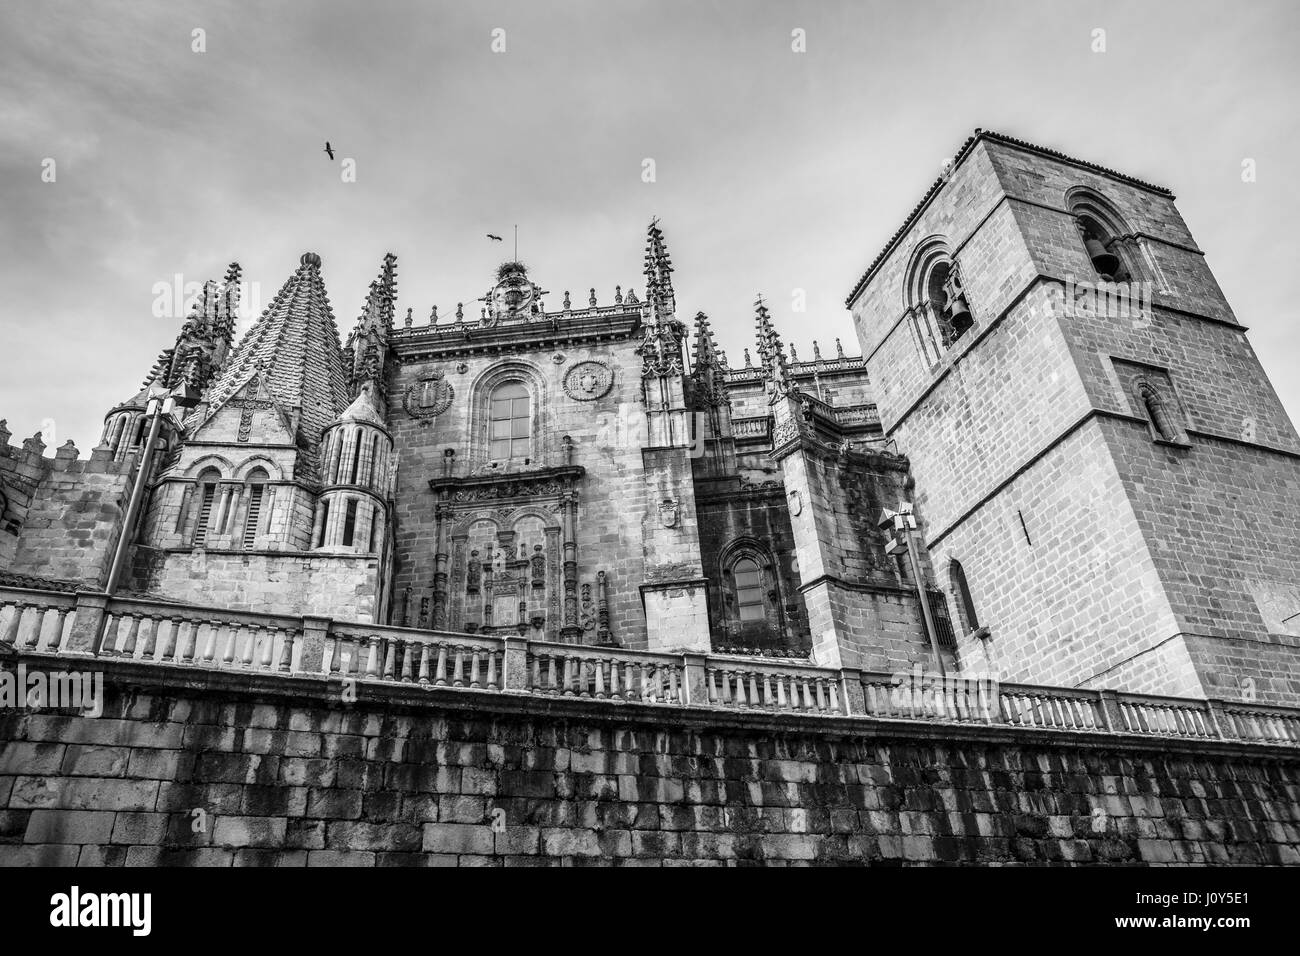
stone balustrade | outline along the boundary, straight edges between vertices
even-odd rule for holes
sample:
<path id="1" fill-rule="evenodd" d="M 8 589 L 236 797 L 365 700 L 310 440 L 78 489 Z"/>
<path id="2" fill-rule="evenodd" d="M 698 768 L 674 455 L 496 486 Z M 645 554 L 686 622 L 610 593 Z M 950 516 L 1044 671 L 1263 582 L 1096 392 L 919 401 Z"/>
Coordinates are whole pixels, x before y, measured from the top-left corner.
<path id="1" fill-rule="evenodd" d="M 725 710 L 740 714 L 796 714 L 827 718 L 862 717 L 891 721 L 992 725 L 1048 731 L 1300 746 L 1300 708 L 1235 701 L 1177 698 L 1104 690 L 1032 686 L 957 675 L 934 681 L 920 673 L 890 674 L 818 667 L 806 663 L 724 655 L 651 653 L 612 647 L 547 643 L 511 636 L 475 635 L 333 621 L 325 618 L 254 614 L 93 593 L 0 588 L 0 648 L 24 654 L 116 659 L 164 667 L 247 671 L 285 679 L 322 678 L 513 694 Z"/>

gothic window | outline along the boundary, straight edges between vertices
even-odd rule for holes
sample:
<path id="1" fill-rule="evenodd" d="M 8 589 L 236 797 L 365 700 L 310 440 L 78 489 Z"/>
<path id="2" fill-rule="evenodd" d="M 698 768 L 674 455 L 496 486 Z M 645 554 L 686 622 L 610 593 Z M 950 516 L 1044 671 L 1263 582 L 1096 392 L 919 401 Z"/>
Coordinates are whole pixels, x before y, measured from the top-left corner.
<path id="1" fill-rule="evenodd" d="M 376 547 L 376 537 L 378 525 L 378 506 L 372 506 L 370 519 L 369 536 L 367 551 L 374 554 Z"/>
<path id="2" fill-rule="evenodd" d="M 204 471 L 197 480 L 199 503 L 192 544 L 197 548 L 205 547 L 208 535 L 213 526 L 213 512 L 220 473 L 215 468 Z"/>
<path id="3" fill-rule="evenodd" d="M 491 394 L 488 420 L 489 430 L 489 456 L 491 460 L 500 460 L 526 458 L 530 456 L 531 446 L 530 434 L 531 428 L 529 391 L 520 381 L 510 381 L 498 386 Z"/>
<path id="4" fill-rule="evenodd" d="M 254 468 L 246 478 L 246 496 L 247 504 L 242 539 L 242 545 L 245 550 L 253 549 L 262 513 L 265 494 L 265 485 L 268 475 L 264 469 Z"/>
<path id="5" fill-rule="evenodd" d="M 762 574 L 756 562 L 748 558 L 743 558 L 735 563 L 732 569 L 733 585 L 739 620 L 743 623 L 765 620 L 766 615 L 766 603 L 762 586 Z"/>

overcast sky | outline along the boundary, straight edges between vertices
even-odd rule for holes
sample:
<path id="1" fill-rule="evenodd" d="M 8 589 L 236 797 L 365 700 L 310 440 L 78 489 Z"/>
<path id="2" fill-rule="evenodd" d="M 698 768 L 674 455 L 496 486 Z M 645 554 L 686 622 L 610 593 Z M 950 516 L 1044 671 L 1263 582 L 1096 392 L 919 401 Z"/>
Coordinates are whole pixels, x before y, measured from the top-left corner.
<path id="1" fill-rule="evenodd" d="M 217 278 L 236 259 L 266 305 L 306 250 L 318 252 L 340 330 L 346 336 L 386 250 L 398 254 L 400 315 L 410 306 L 422 322 L 435 302 L 444 315 L 484 294 L 519 224 L 519 253 L 556 308 L 566 288 L 582 303 L 591 285 L 606 304 L 616 283 L 640 292 L 645 223 L 659 215 L 675 262 L 679 313 L 708 312 L 734 365 L 752 338 L 752 300 L 763 290 L 785 337 L 809 355 L 813 338 L 858 351 L 842 300 L 972 128 L 991 128 L 1168 186 L 1294 419 L 1300 411 L 1295 295 L 1288 285 L 1300 256 L 1300 192 L 1295 175 L 1300 7 L 1293 3 L 801 2 L 334 3 L 4 2 L 0 9 L 0 410 L 18 441 L 45 425 L 89 453 L 108 408 L 133 394 L 184 318 L 153 316 L 156 283 Z M 806 289 L 808 313 L 791 313 L 792 289 Z M 339 159 L 355 159 L 356 183 L 341 182 Z M 1241 182 L 1242 159 L 1257 161 L 1257 182 Z M 791 52 L 793 29 L 806 30 L 806 53 Z M 1106 53 L 1092 52 L 1094 28 L 1106 29 Z M 194 28 L 205 30 L 206 53 L 192 52 Z M 55 183 L 41 181 L 44 159 L 55 159 Z M 642 182 L 644 159 L 654 159 L 656 182 Z M 496 28 L 505 30 L 505 52 L 491 50 Z"/>

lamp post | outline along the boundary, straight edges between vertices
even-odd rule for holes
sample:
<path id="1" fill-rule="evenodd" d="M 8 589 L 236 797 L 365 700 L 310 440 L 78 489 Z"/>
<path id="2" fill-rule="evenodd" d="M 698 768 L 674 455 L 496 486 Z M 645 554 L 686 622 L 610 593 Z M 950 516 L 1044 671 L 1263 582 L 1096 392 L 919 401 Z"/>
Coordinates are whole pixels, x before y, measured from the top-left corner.
<path id="1" fill-rule="evenodd" d="M 170 415 L 175 407 L 188 408 L 198 403 L 199 392 L 187 383 L 171 389 L 155 386 L 150 389 L 146 412 L 150 417 L 150 426 L 137 468 L 131 494 L 104 591 L 109 597 L 115 593 L 127 551 L 131 542 L 132 531 L 148 479 L 153 452 L 161 426 L 163 415 Z"/>
<path id="2" fill-rule="evenodd" d="M 892 530 L 893 535 L 886 544 L 886 553 L 892 556 L 907 554 L 909 559 L 922 612 L 924 623 L 936 666 L 941 677 L 947 675 L 939 647 L 936 627 L 925 588 L 919 554 L 919 545 L 915 538 L 916 523 L 911 502 L 901 502 L 898 511 L 883 509 L 877 525 L 883 529 Z"/>

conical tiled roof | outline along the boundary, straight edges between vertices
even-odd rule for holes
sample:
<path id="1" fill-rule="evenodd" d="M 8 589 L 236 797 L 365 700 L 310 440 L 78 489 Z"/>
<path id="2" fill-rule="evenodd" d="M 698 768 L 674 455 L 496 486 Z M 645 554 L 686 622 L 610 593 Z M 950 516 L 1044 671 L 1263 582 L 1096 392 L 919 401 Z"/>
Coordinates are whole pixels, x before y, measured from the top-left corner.
<path id="1" fill-rule="evenodd" d="M 352 422 L 370 423 L 386 428 L 384 416 L 376 409 L 373 383 L 368 381 L 363 383 L 356 398 L 336 420 L 337 423 Z"/>
<path id="2" fill-rule="evenodd" d="M 300 265 L 254 325 L 245 334 L 206 397 L 213 411 L 238 391 L 257 371 L 268 389 L 284 409 L 301 408 L 298 436 L 298 446 L 310 452 L 315 450 L 322 432 L 348 405 L 347 375 L 337 328 L 320 273 L 321 259 L 314 253 L 303 254 Z"/>

